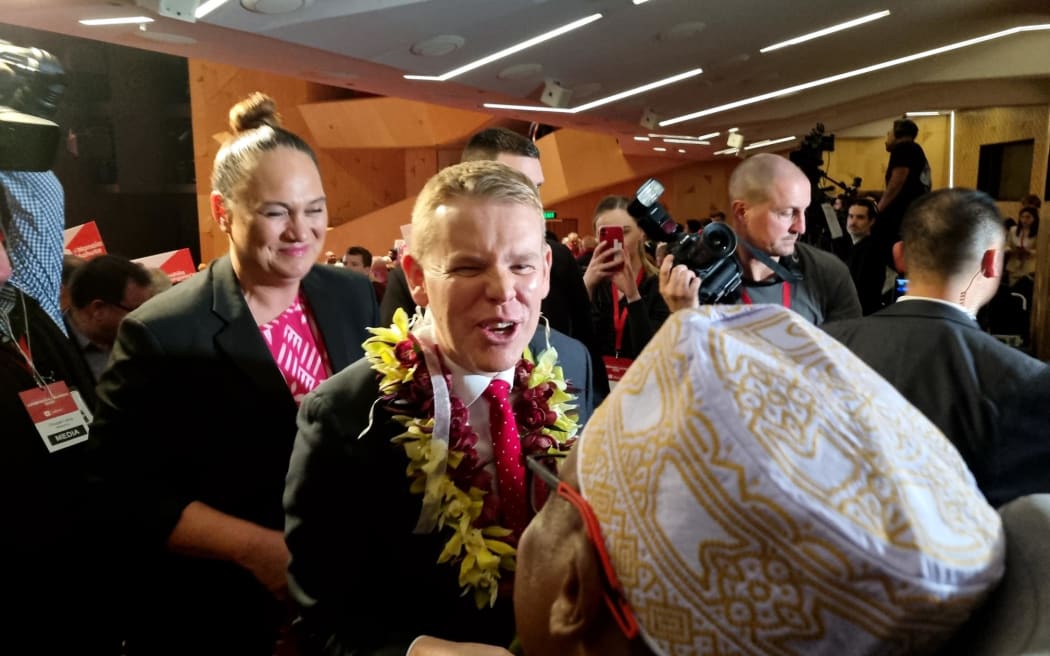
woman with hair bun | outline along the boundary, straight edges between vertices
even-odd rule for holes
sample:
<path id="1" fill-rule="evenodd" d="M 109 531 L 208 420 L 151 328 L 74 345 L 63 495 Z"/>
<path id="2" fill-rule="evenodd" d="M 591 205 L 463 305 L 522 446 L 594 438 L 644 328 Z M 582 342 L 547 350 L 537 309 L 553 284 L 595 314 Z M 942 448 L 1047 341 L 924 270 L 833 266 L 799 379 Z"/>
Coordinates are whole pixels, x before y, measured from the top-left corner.
<path id="1" fill-rule="evenodd" d="M 106 507 L 115 511 L 130 573 L 126 655 L 207 654 L 270 656 L 289 615 L 286 597 L 288 552 L 284 544 L 282 495 L 300 399 L 324 380 L 360 357 L 368 326 L 377 325 L 378 311 L 371 285 L 365 277 L 343 269 L 318 265 L 328 220 L 325 194 L 315 154 L 301 138 L 281 127 L 274 99 L 256 92 L 230 109 L 231 138 L 218 152 L 211 175 L 210 214 L 228 238 L 229 252 L 204 270 L 128 315 L 121 325 L 110 364 L 98 383 L 99 403 L 89 438 L 96 453 L 98 487 Z"/>

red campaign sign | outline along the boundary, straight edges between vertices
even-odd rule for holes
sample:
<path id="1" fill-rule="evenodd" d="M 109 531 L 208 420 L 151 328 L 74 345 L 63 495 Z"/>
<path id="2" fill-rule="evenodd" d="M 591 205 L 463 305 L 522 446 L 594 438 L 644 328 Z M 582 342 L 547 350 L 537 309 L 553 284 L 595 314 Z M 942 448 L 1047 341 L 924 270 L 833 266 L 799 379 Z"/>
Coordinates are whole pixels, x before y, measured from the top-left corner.
<path id="1" fill-rule="evenodd" d="M 140 258 L 132 260 L 147 268 L 159 268 L 169 276 L 173 283 L 179 283 L 197 272 L 189 248 L 183 248 Z"/>
<path id="2" fill-rule="evenodd" d="M 107 253 L 97 226 L 94 220 L 81 225 L 64 230 L 64 252 L 88 259 Z"/>

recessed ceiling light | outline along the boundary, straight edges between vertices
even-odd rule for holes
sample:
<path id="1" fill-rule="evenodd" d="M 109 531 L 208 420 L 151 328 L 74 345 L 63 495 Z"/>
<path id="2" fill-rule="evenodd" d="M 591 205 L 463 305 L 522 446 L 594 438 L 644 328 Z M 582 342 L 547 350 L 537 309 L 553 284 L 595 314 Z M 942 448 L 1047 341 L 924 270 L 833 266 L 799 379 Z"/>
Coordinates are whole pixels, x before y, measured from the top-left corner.
<path id="1" fill-rule="evenodd" d="M 727 130 L 728 133 L 735 133 L 739 132 L 739 128 L 737 127 L 732 127 Z"/>
<path id="2" fill-rule="evenodd" d="M 703 69 L 698 68 L 665 78 L 595 100 L 573 108 L 560 108 L 530 105 L 518 105 L 495 103 L 486 103 L 482 106 L 491 109 L 501 109 L 521 111 L 530 111 L 554 113 L 573 114 L 585 111 L 614 102 L 658 88 L 672 84 L 701 74 Z"/>
<path id="3" fill-rule="evenodd" d="M 719 155 L 736 154 L 739 149 L 735 148 L 727 148 L 722 150 L 716 151 L 712 154 Z"/>
<path id="4" fill-rule="evenodd" d="M 440 35 L 417 42 L 408 48 L 412 54 L 419 56 L 430 57 L 443 56 L 451 53 L 462 47 L 465 43 L 465 39 L 457 35 Z"/>
<path id="5" fill-rule="evenodd" d="M 116 25 L 141 24 L 153 22 L 153 19 L 145 16 L 131 16 L 129 17 L 122 17 L 103 19 L 88 19 L 77 21 L 81 24 L 87 26 L 103 26 Z"/>
<path id="6" fill-rule="evenodd" d="M 653 147 L 653 150 L 657 152 L 666 152 L 667 150 L 667 148 L 663 147 Z"/>
<path id="7" fill-rule="evenodd" d="M 543 70 L 543 65 L 536 63 L 526 63 L 511 66 L 503 69 L 497 74 L 497 78 L 503 80 L 521 80 L 536 77 L 542 74 Z"/>
<path id="8" fill-rule="evenodd" d="M 1050 30 L 1050 23 L 1020 26 L 950 44 L 835 75 L 830 76 L 797 85 L 686 114 L 661 121 L 658 125 L 665 127 L 702 117 L 782 97 L 813 88 L 856 77 L 880 70 L 927 58 L 951 51 L 1024 32 Z"/>
<path id="9" fill-rule="evenodd" d="M 676 151 L 679 153 L 685 153 L 687 152 L 686 149 L 682 148 L 680 148 Z"/>
<path id="10" fill-rule="evenodd" d="M 602 13 L 596 13 L 567 24 L 494 53 L 438 76 L 414 75 L 403 75 L 405 79 L 430 81 L 444 81 L 488 64 L 580 28 L 602 18 Z"/>
<path id="11" fill-rule="evenodd" d="M 890 10 L 885 10 L 838 24 L 778 43 L 760 49 L 760 53 L 765 53 L 818 38 L 883 18 L 890 15 Z"/>
<path id="12" fill-rule="evenodd" d="M 934 116 L 938 116 L 942 113 L 938 111 L 916 111 L 912 112 L 906 112 L 905 116 L 910 117 Z"/>
<path id="13" fill-rule="evenodd" d="M 241 6 L 245 9 L 252 12 L 270 15 L 275 15 L 291 13 L 308 7 L 313 4 L 314 0 L 240 0 Z"/>
<path id="14" fill-rule="evenodd" d="M 642 142 L 646 142 L 650 141 L 650 138 L 646 136 L 635 136 L 632 138 L 636 141 Z"/>

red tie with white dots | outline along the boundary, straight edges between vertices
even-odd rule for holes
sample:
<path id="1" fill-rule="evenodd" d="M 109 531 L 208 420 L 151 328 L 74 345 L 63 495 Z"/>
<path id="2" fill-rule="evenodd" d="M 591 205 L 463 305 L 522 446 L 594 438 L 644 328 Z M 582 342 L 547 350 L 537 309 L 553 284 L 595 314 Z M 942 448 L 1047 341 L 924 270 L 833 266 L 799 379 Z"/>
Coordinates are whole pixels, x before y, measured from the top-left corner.
<path id="1" fill-rule="evenodd" d="M 510 386 L 508 382 L 494 378 L 483 394 L 489 404 L 490 420 L 489 428 L 492 441 L 504 526 L 520 536 L 528 521 L 526 502 L 525 467 L 521 457 L 521 445 L 518 430 L 509 399 Z"/>

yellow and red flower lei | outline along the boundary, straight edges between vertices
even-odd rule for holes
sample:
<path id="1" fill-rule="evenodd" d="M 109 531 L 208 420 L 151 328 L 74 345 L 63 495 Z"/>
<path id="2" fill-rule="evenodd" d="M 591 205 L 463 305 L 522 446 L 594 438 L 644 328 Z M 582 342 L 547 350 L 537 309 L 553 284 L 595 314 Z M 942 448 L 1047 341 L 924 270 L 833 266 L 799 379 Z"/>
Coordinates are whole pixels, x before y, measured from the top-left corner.
<path id="1" fill-rule="evenodd" d="M 490 494 L 492 479 L 479 460 L 475 448 L 477 437 L 469 423 L 467 407 L 450 393 L 451 414 L 447 443 L 431 438 L 435 423 L 434 392 L 422 345 L 410 329 L 407 314 L 399 308 L 391 328 L 371 328 L 373 336 L 364 343 L 367 358 L 380 377 L 379 385 L 382 404 L 405 430 L 391 440 L 402 447 L 409 459 L 408 474 L 411 492 L 424 496 L 424 508 L 428 500 L 436 505 L 436 529 L 447 529 L 451 534 L 436 562 L 459 564 L 459 583 L 465 594 L 472 590 L 478 607 L 494 605 L 498 595 L 501 572 L 514 572 L 517 537 L 510 530 L 497 525 L 498 500 Z M 515 368 L 513 389 L 519 392 L 513 405 L 521 439 L 523 456 L 568 451 L 578 430 L 574 403 L 553 347 L 548 347 L 535 360 L 527 348 Z M 444 467 L 444 475 L 434 475 Z"/>

